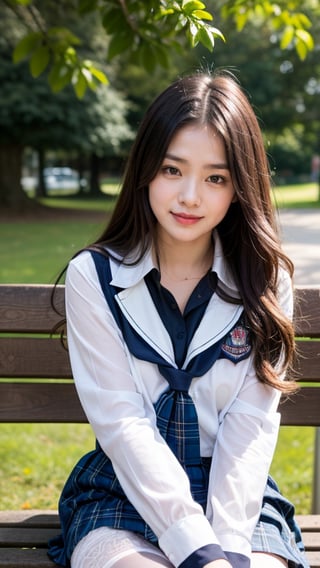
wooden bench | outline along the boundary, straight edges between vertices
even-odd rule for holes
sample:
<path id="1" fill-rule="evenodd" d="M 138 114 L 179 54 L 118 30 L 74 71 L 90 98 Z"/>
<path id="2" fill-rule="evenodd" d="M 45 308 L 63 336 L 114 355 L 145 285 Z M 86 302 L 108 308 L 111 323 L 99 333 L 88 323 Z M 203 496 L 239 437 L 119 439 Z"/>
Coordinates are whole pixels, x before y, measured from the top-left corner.
<path id="1" fill-rule="evenodd" d="M 0 285 L 0 423 L 82 423 L 87 421 L 80 404 L 73 383 L 67 352 L 63 349 L 58 335 L 51 336 L 52 330 L 60 318 L 53 310 L 50 302 L 52 287 L 43 285 Z M 320 348 L 320 315 L 320 285 L 319 288 L 296 288 L 302 318 L 299 322 L 297 332 L 300 354 L 297 366 L 302 386 L 298 394 L 281 403 L 282 424 L 320 427 Z M 59 520 L 56 511 L 0 511 L 0 568 L 53 568 L 54 564 L 46 557 L 47 540 L 59 532 Z M 311 568 L 320 568 L 320 514 L 298 517 L 302 530 Z M 64 286 L 59 286 L 57 290 L 56 303 L 62 313 L 64 309 Z M 314 502 L 319 514 L 319 482 L 317 470 L 315 477 L 314 492 Z M 319 463 L 319 453 L 315 454 L 315 464 Z M 48 383 L 42 379 L 52 379 Z"/>

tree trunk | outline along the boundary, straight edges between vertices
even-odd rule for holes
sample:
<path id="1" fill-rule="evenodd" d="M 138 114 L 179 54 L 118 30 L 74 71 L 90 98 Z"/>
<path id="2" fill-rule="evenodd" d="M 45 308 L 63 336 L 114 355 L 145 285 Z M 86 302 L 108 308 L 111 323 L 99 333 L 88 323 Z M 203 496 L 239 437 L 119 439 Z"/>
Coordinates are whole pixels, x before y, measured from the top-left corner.
<path id="1" fill-rule="evenodd" d="M 90 158 L 90 188 L 89 195 L 92 196 L 97 196 L 101 197 L 102 194 L 100 184 L 100 178 L 99 180 L 100 174 L 100 159 L 97 155 L 93 153 Z"/>
<path id="2" fill-rule="evenodd" d="M 1 212 L 7 211 L 9 213 L 20 213 L 30 207 L 31 200 L 26 195 L 21 185 L 23 147 L 22 145 L 11 143 L 13 144 L 0 144 L 0 208 Z"/>
<path id="3" fill-rule="evenodd" d="M 37 151 L 38 159 L 38 180 L 36 188 L 36 196 L 37 198 L 41 197 L 45 197 L 47 193 L 46 190 L 45 182 L 43 173 L 45 161 L 45 153 L 43 149 L 38 147 Z"/>
<path id="4" fill-rule="evenodd" d="M 86 187 L 85 178 L 85 174 L 84 176 L 85 170 L 85 165 L 86 159 L 85 155 L 79 153 L 77 157 L 76 166 L 77 171 L 79 176 L 79 185 L 80 183 L 79 195 L 83 195 L 89 192 L 89 188 Z"/>

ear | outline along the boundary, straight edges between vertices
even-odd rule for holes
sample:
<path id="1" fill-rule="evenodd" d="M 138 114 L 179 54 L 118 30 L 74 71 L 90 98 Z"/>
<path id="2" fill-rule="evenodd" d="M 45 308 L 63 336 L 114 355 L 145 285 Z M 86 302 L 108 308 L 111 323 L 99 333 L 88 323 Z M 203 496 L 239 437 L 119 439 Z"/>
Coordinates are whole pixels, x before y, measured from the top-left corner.
<path id="1" fill-rule="evenodd" d="M 238 201 L 238 197 L 236 193 L 235 191 L 234 196 L 231 203 L 236 203 Z"/>

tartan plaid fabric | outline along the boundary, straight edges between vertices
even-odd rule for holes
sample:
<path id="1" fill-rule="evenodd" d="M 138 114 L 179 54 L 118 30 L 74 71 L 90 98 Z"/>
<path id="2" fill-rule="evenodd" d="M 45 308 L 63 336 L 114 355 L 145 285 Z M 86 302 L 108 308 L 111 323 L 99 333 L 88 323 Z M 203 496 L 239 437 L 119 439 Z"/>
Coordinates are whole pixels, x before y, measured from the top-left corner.
<path id="1" fill-rule="evenodd" d="M 155 406 L 157 417 L 157 424 L 160 431 L 169 446 L 180 462 L 184 465 L 196 465 L 200 464 L 200 445 L 197 414 L 194 404 L 190 396 L 186 393 L 177 391 L 170 389 L 163 394 Z"/>

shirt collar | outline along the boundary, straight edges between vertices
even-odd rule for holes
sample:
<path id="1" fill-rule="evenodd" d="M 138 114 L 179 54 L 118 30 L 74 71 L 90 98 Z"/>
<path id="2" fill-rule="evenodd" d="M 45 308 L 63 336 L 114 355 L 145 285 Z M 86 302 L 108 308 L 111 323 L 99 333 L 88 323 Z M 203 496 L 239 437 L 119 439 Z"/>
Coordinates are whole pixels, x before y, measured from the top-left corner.
<path id="1" fill-rule="evenodd" d="M 212 271 L 216 272 L 217 275 L 220 282 L 226 287 L 227 291 L 236 292 L 238 293 L 238 288 L 235 281 L 231 270 L 229 266 L 226 261 L 224 253 L 223 254 L 222 244 L 219 236 L 217 230 L 214 230 L 213 235 L 214 242 L 215 246 L 214 251 L 214 258 L 212 267 Z"/>
<path id="2" fill-rule="evenodd" d="M 135 264 L 129 264 L 121 262 L 122 258 L 114 254 L 110 261 L 111 269 L 113 278 L 111 284 L 120 288 L 128 288 L 135 285 L 140 281 L 154 268 L 158 269 L 154 256 L 152 247 L 150 246 L 140 261 Z M 221 241 L 216 230 L 212 233 L 215 245 L 214 260 L 213 259 L 212 271 L 216 272 L 219 280 L 229 291 L 236 292 L 238 290 L 230 269 L 227 264 L 223 253 Z M 134 253 L 130 258 L 130 262 L 138 257 Z"/>

